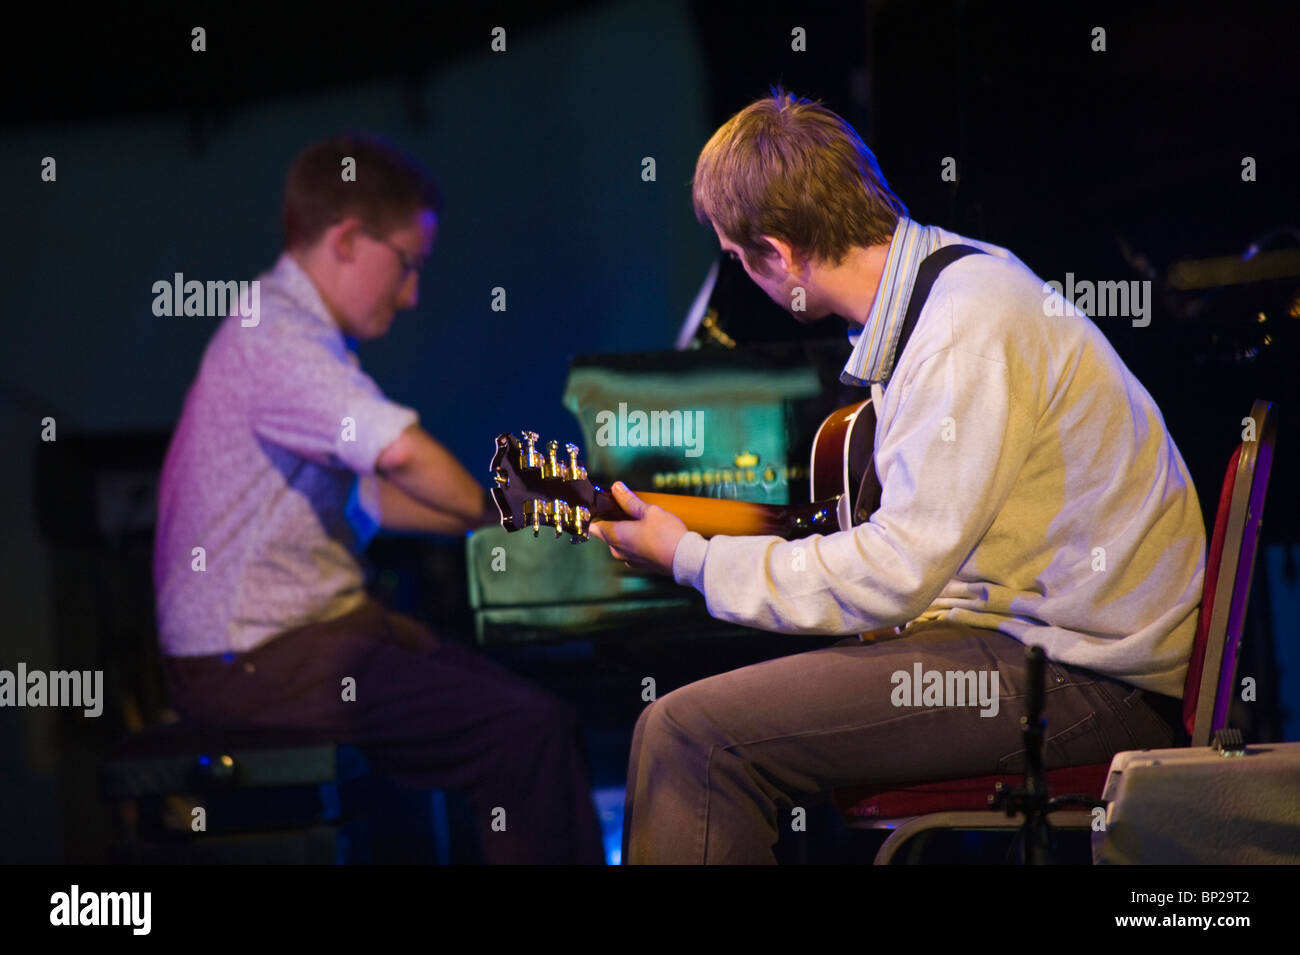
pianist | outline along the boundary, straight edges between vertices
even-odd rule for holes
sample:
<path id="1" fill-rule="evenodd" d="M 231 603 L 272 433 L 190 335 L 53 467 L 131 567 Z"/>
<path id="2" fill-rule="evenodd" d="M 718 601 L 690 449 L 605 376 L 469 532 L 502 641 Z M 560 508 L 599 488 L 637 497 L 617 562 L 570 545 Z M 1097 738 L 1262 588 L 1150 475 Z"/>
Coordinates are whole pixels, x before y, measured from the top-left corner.
<path id="1" fill-rule="evenodd" d="M 433 245 L 440 202 L 432 180 L 418 164 L 381 140 L 341 135 L 304 150 L 289 171 L 284 205 L 285 251 L 261 279 L 261 321 L 247 327 L 235 311 L 218 327 L 204 354 L 164 462 L 154 557 L 156 605 L 165 674 L 173 706 L 187 718 L 222 727 L 308 730 L 360 747 L 376 769 L 412 786 L 467 790 L 486 862 L 601 862 L 600 838 L 571 707 L 456 642 L 380 605 L 366 594 L 361 553 L 376 528 L 458 535 L 497 519 L 480 485 L 417 421 L 416 411 L 391 402 L 359 365 L 354 344 L 386 334 L 397 311 L 417 305 L 419 272 Z"/>

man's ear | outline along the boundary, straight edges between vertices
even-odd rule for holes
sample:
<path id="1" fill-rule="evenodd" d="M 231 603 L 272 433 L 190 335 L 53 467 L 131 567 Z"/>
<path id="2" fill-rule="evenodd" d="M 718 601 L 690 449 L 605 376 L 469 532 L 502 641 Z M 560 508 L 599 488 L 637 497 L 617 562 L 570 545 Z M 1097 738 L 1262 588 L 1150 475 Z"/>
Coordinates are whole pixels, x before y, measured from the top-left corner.
<path id="1" fill-rule="evenodd" d="M 337 260 L 350 262 L 355 257 L 357 241 L 362 232 L 362 224 L 358 217 L 348 217 L 330 226 L 325 235 L 326 245 L 332 256 Z"/>
<path id="2" fill-rule="evenodd" d="M 773 250 L 783 269 L 788 273 L 800 276 L 803 272 L 804 263 L 802 259 L 790 244 L 781 239 L 767 235 L 761 237 Z"/>

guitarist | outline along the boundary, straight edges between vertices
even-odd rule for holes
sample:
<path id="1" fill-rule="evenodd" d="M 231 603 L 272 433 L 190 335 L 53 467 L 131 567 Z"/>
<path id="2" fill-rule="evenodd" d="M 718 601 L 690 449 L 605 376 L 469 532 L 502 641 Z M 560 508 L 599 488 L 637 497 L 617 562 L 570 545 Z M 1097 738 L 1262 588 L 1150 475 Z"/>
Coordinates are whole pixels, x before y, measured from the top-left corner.
<path id="1" fill-rule="evenodd" d="M 1009 251 L 912 221 L 857 133 L 838 114 L 778 89 L 728 119 L 704 146 L 692 181 L 695 211 L 757 284 L 801 323 L 838 315 L 860 330 L 841 380 L 870 389 L 877 418 L 873 463 L 881 485 L 880 508 L 852 529 L 788 542 L 775 537 L 703 537 L 617 483 L 612 492 L 631 520 L 591 525 L 615 558 L 699 589 L 714 617 L 776 632 L 852 635 L 832 646 L 719 674 L 667 693 L 644 710 L 635 729 L 629 765 L 624 856 L 631 863 L 768 863 L 791 806 L 848 784 L 902 785 L 1023 770 L 1019 729 L 1027 644 L 1043 646 L 1047 660 L 1045 769 L 1106 762 L 1119 750 L 1180 745 L 1179 706 L 1197 620 L 1205 563 L 1205 529 L 1192 480 L 1153 400 L 1090 320 L 1065 303 Z M 988 671 L 979 702 L 904 686 L 932 670 L 942 675 Z"/>

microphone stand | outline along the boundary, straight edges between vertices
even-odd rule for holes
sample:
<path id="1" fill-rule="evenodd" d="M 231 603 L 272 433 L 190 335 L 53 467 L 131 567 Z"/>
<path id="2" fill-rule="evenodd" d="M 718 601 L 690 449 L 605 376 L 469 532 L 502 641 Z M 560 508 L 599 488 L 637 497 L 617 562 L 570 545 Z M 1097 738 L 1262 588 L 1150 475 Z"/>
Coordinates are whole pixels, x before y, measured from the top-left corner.
<path id="1" fill-rule="evenodd" d="M 1022 812 L 1025 818 L 1022 827 L 1022 863 L 1028 865 L 1043 865 L 1051 863 L 1049 848 L 1050 833 L 1049 812 L 1068 805 L 1104 806 L 1105 802 L 1082 794 L 1072 794 L 1051 798 L 1043 770 L 1042 744 L 1048 720 L 1042 715 L 1045 693 L 1045 656 L 1041 647 L 1031 646 L 1026 649 L 1027 669 L 1026 715 L 1021 717 L 1021 733 L 1025 756 L 1025 773 L 1022 787 L 1007 790 L 999 782 L 989 799 L 990 807 L 1004 810 L 1008 817 Z"/>

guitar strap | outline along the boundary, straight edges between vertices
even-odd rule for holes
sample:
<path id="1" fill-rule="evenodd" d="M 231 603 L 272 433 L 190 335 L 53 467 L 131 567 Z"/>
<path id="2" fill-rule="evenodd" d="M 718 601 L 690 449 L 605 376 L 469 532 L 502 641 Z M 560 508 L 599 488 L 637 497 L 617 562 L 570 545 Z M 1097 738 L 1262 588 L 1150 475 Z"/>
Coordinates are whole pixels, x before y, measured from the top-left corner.
<path id="1" fill-rule="evenodd" d="M 909 299 L 893 360 L 893 369 L 897 368 L 904 350 L 935 281 L 944 268 L 967 255 L 984 254 L 983 250 L 967 245 L 955 244 L 942 247 L 926 257 L 920 264 Z M 852 519 L 854 525 L 866 521 L 880 505 L 881 487 L 876 474 L 873 452 L 863 473 L 861 483 L 855 499 L 855 508 Z M 870 411 L 874 420 L 874 403 L 863 410 Z M 871 431 L 875 432 L 873 419 Z"/>

